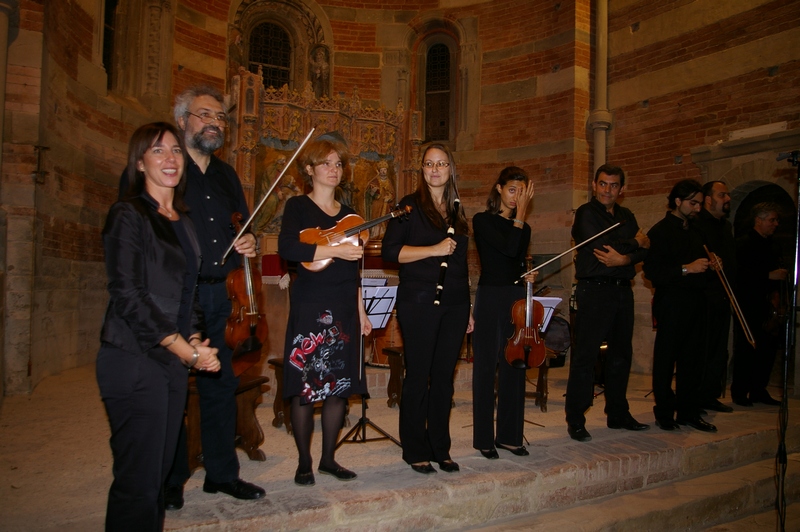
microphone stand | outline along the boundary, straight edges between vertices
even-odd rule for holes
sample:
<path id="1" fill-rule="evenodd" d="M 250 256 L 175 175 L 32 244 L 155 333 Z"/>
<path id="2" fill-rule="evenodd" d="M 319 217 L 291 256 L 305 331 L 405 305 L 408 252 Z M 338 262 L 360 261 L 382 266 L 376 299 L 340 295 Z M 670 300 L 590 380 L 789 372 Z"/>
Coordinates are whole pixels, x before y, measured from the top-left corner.
<path id="1" fill-rule="evenodd" d="M 365 443 L 375 441 L 389 440 L 402 447 L 401 443 L 387 432 L 375 424 L 367 417 L 366 412 L 368 407 L 367 402 L 369 398 L 369 392 L 361 394 L 361 400 L 362 412 L 361 416 L 350 430 L 336 445 L 336 450 L 345 443 Z M 359 363 L 359 383 L 365 377 L 364 372 L 365 346 L 364 336 L 361 332 L 360 319 L 359 321 L 360 352 Z M 365 257 L 363 254 L 360 262 L 359 281 L 359 285 L 358 289 L 360 294 L 359 303 L 363 297 L 361 281 L 362 277 L 361 273 L 364 269 Z M 367 426 L 381 434 L 381 436 L 372 438 L 367 438 L 366 433 Z M 363 247 L 363 242 L 359 237 L 359 244 Z"/>
<path id="2" fill-rule="evenodd" d="M 785 531 L 787 505 L 785 487 L 787 464 L 786 435 L 788 422 L 788 384 L 789 358 L 794 353 L 796 344 L 798 281 L 798 269 L 800 265 L 800 258 L 798 254 L 800 247 L 800 150 L 796 150 L 789 153 L 780 153 L 776 160 L 780 161 L 786 158 L 797 170 L 796 186 L 797 185 L 795 232 L 794 253 L 794 275 L 789 303 L 789 316 L 786 324 L 783 366 L 782 397 L 779 413 L 779 443 L 776 456 L 777 496 L 776 504 L 778 513 L 780 531 Z"/>

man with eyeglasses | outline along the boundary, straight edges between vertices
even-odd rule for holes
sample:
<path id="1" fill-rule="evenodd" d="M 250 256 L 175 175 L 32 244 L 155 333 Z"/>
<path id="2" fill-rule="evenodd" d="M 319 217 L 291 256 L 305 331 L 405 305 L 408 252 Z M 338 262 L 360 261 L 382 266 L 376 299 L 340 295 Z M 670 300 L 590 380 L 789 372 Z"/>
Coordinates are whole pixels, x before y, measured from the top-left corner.
<path id="1" fill-rule="evenodd" d="M 199 302 L 205 318 L 206 334 L 212 346 L 219 349 L 220 371 L 215 374 L 197 373 L 196 382 L 199 395 L 203 462 L 206 474 L 203 490 L 210 493 L 221 492 L 239 499 L 259 499 L 265 495 L 264 489 L 239 479 L 239 464 L 235 448 L 237 409 L 235 395 L 239 380 L 233 373 L 231 349 L 226 346 L 224 336 L 227 319 L 232 312 L 225 281 L 229 272 L 240 266 L 239 255 L 256 256 L 256 241 L 253 234 L 247 233 L 236 242 L 234 255 L 222 266 L 221 258 L 235 235 L 231 226 L 232 213 L 239 212 L 245 219 L 249 218 L 249 211 L 238 176 L 232 167 L 213 154 L 224 145 L 227 121 L 222 94 L 215 88 L 196 85 L 177 95 L 173 112 L 176 124 L 183 131 L 187 150 L 186 185 L 184 198 L 199 239 L 203 258 L 198 280 Z M 181 431 L 174 464 L 165 484 L 165 505 L 168 510 L 180 509 L 183 505 L 183 486 L 190 476 L 185 426 Z M 121 197 L 127 189 L 127 180 L 124 175 L 119 188 Z"/>
<path id="2" fill-rule="evenodd" d="M 597 169 L 592 186 L 594 197 L 576 210 L 572 231 L 574 242 L 579 244 L 617 223 L 622 222 L 617 228 L 592 241 L 578 250 L 575 261 L 577 284 L 575 291 L 577 306 L 575 329 L 575 345 L 572 351 L 565 404 L 568 433 L 572 439 L 582 442 L 591 441 L 591 436 L 585 427 L 585 413 L 593 403 L 594 370 L 603 342 L 607 344 L 604 364 L 605 410 L 608 428 L 638 431 L 649 429 L 648 425 L 640 423 L 631 416 L 626 395 L 632 356 L 632 340 L 634 316 L 634 305 L 631 281 L 635 275 L 635 264 L 644 259 L 650 240 L 642 233 L 632 212 L 616 203 L 624 190 L 625 174 L 621 168 L 610 165 L 602 165 Z"/>

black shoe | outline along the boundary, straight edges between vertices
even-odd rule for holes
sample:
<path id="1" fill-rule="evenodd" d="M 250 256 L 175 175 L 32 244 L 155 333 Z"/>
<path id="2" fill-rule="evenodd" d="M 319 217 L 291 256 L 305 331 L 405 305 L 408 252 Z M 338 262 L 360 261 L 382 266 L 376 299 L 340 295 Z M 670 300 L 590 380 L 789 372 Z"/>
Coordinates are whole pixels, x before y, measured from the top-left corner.
<path id="1" fill-rule="evenodd" d="M 358 475 L 352 471 L 351 471 L 336 464 L 336 467 L 330 468 L 321 465 L 317 468 L 320 473 L 331 475 L 341 481 L 347 481 L 355 479 Z"/>
<path id="2" fill-rule="evenodd" d="M 584 426 L 576 426 L 568 425 L 568 433 L 570 437 L 574 440 L 581 442 L 586 442 L 591 441 L 592 438 L 590 434 L 585 428 Z"/>
<path id="3" fill-rule="evenodd" d="M 180 510 L 184 505 L 184 497 L 183 499 L 184 488 L 181 484 L 177 486 L 165 486 L 164 491 L 164 495 L 165 509 L 170 510 Z"/>
<path id="4" fill-rule="evenodd" d="M 751 395 L 751 403 L 759 403 L 772 406 L 780 406 L 782 402 L 773 398 L 768 394 L 765 395 L 754 398 L 753 399 Z"/>
<path id="5" fill-rule="evenodd" d="M 222 483 L 215 483 L 205 479 L 203 487 L 203 491 L 209 493 L 214 493 L 221 492 L 238 499 L 251 500 L 259 499 L 265 496 L 265 490 L 259 487 L 239 479 L 230 482 Z"/>
<path id="6" fill-rule="evenodd" d="M 663 430 L 667 431 L 671 431 L 681 428 L 673 419 L 662 419 L 656 418 L 655 422 L 656 426 L 657 426 Z"/>
<path id="7" fill-rule="evenodd" d="M 517 447 L 513 447 L 505 445 L 495 441 L 495 447 L 508 451 L 517 456 L 527 456 L 530 454 L 524 446 Z"/>
<path id="8" fill-rule="evenodd" d="M 720 400 L 714 399 L 707 402 L 702 405 L 704 409 L 724 413 L 728 413 L 733 412 L 733 408 L 718 401 Z"/>
<path id="9" fill-rule="evenodd" d="M 294 478 L 294 482 L 298 485 L 303 486 L 314 486 L 315 482 L 313 471 L 301 472 L 298 467 Z"/>
<path id="10" fill-rule="evenodd" d="M 439 468 L 443 471 L 450 473 L 461 471 L 459 465 L 455 462 L 451 460 L 445 460 L 447 461 L 438 462 Z"/>
<path id="11" fill-rule="evenodd" d="M 717 432 L 717 428 L 712 424 L 708 423 L 699 416 L 695 417 L 687 418 L 676 417 L 676 423 L 680 425 L 687 425 L 701 431 L 706 432 Z"/>
<path id="12" fill-rule="evenodd" d="M 708 412 L 704 409 L 698 409 L 698 410 L 697 414 L 701 416 L 708 415 Z"/>
<path id="13" fill-rule="evenodd" d="M 632 431 L 641 431 L 648 430 L 650 427 L 646 424 L 640 423 L 631 416 L 629 414 L 627 418 L 619 419 L 613 419 L 609 418 L 607 421 L 608 428 L 613 429 L 622 429 Z"/>
<path id="14" fill-rule="evenodd" d="M 424 463 L 422 464 L 411 464 L 411 468 L 416 472 L 423 474 L 433 474 L 437 472 L 435 468 L 429 463 Z"/>
<path id="15" fill-rule="evenodd" d="M 480 450 L 480 453 L 486 458 L 491 460 L 500 458 L 499 457 L 499 455 L 495 447 L 487 451 L 483 450 Z"/>
<path id="16" fill-rule="evenodd" d="M 753 406 L 753 402 L 745 397 L 746 398 L 735 398 L 735 397 L 731 399 L 733 403 L 739 406 L 747 407 L 751 407 Z"/>

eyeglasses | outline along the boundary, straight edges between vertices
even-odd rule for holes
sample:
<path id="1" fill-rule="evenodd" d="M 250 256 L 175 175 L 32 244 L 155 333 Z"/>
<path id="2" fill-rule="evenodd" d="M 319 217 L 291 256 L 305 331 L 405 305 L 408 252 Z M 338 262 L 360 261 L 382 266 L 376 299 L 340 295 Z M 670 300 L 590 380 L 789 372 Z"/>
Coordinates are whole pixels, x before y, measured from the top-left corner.
<path id="1" fill-rule="evenodd" d="M 206 112 L 200 114 L 196 114 L 189 111 L 187 111 L 187 114 L 194 116 L 198 118 L 205 124 L 209 124 L 213 122 L 217 122 L 221 127 L 226 127 L 228 120 L 228 116 L 222 113 L 215 115 L 210 114 Z"/>
<path id="2" fill-rule="evenodd" d="M 448 168 L 450 165 L 450 163 L 445 161 L 440 161 L 434 162 L 429 160 L 424 162 L 423 163 L 422 167 L 429 169 L 433 168 L 434 166 L 438 168 Z"/>

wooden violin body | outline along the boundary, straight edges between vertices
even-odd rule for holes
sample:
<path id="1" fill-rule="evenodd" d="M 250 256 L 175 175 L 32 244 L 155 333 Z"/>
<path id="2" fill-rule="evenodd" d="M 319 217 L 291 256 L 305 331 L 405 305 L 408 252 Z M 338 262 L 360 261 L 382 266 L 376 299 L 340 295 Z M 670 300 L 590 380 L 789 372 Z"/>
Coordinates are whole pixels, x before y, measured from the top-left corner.
<path id="1" fill-rule="evenodd" d="M 234 375 L 239 375 L 259 362 L 263 345 L 267 338 L 268 331 L 265 317 L 262 312 L 264 308 L 261 286 L 262 286 L 260 269 L 250 263 L 250 258 L 242 257 L 243 266 L 239 267 L 228 274 L 226 281 L 228 296 L 231 301 L 232 309 L 231 314 L 227 320 L 225 332 L 225 344 L 233 350 L 233 359 Z M 234 213 L 232 219 L 237 232 L 242 218 L 241 213 Z"/>
<path id="2" fill-rule="evenodd" d="M 514 334 L 507 341 L 505 352 L 506 361 L 513 367 L 520 369 L 528 369 L 541 366 L 546 358 L 546 349 L 541 330 L 545 316 L 544 305 L 533 298 L 533 282 L 526 282 L 526 298 L 515 302 L 511 310 L 511 320 L 515 328 Z M 530 255 L 527 259 L 529 263 L 527 269 L 530 269 L 530 263 L 531 259 Z"/>
<path id="3" fill-rule="evenodd" d="M 413 209 L 410 205 L 403 208 L 397 206 L 384 216 L 367 222 L 357 214 L 350 214 L 338 221 L 334 227 L 323 230 L 319 228 L 309 228 L 300 232 L 299 239 L 302 243 L 333 246 L 347 243 L 354 245 L 365 245 L 369 239 L 369 228 L 401 215 L 407 215 Z M 301 262 L 306 269 L 316 272 L 323 270 L 335 259 L 329 258 L 310 262 Z"/>

